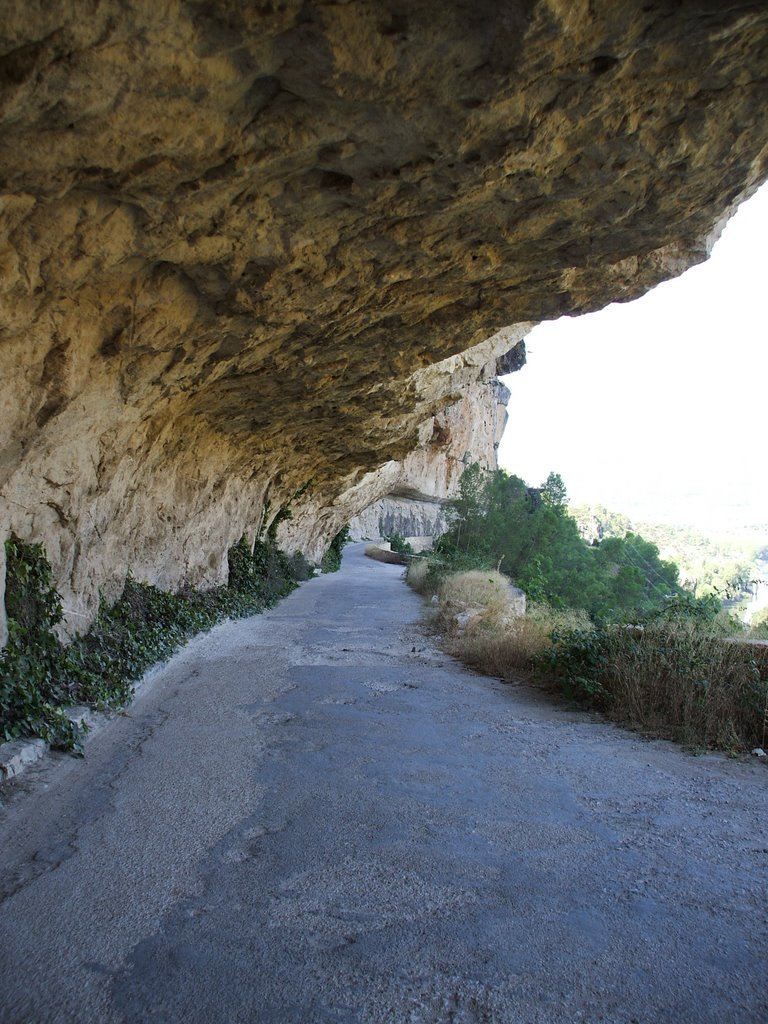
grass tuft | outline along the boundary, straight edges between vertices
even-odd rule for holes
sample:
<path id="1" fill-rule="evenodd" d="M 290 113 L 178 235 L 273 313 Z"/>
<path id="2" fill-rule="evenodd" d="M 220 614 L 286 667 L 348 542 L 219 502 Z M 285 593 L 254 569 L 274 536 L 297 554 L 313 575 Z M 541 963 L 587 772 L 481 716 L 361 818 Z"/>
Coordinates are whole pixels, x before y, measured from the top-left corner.
<path id="1" fill-rule="evenodd" d="M 469 570 L 448 576 L 442 580 L 437 589 L 438 607 L 437 618 L 442 629 L 449 634 L 462 630 L 482 628 L 485 632 L 492 628 L 500 628 L 511 622 L 515 616 L 508 579 L 495 570 Z M 462 612 L 470 613 L 463 617 Z"/>
<path id="2" fill-rule="evenodd" d="M 467 630 L 447 641 L 450 653 L 478 671 L 509 681 L 533 677 L 537 660 L 552 648 L 551 634 L 558 629 L 588 628 L 590 624 L 585 613 L 575 610 L 555 610 L 545 604 L 530 604 L 525 615 L 513 617 L 503 624 L 482 617 L 470 623 Z"/>

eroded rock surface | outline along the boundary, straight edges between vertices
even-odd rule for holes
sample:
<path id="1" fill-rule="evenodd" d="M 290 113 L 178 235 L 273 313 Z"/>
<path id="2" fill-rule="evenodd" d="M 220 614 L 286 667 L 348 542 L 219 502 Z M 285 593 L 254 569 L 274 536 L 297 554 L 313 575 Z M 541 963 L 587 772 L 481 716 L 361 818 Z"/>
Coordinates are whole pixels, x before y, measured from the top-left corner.
<path id="1" fill-rule="evenodd" d="M 226 573 L 226 547 L 294 498 L 294 520 L 285 540 L 316 554 L 344 519 L 391 489 L 389 464 L 403 464 L 440 412 L 526 331 L 521 325 L 631 297 L 703 258 L 729 212 L 766 174 L 768 7 L 753 3 L 526 0 L 454 2 L 148 2 L 7 1 L 0 26 L 0 329 L 0 513 L 4 530 L 46 543 L 73 627 L 87 624 L 99 597 L 116 595 L 127 570 L 163 586 L 214 583 Z"/>
<path id="2" fill-rule="evenodd" d="M 507 421 L 507 404 L 511 393 L 496 375 L 520 369 L 525 363 L 525 342 L 521 340 L 500 358 L 494 358 L 479 371 L 479 375 L 461 389 L 462 399 L 443 410 L 425 423 L 420 431 L 418 447 L 401 462 L 390 462 L 361 483 L 376 494 L 381 494 L 381 483 L 384 477 L 389 481 L 389 489 L 385 495 L 369 504 L 350 520 L 351 540 L 378 540 L 387 538 L 396 532 L 407 538 L 433 537 L 444 532 L 447 526 L 444 501 L 456 494 L 462 472 L 470 463 L 478 462 L 484 470 L 497 469 L 497 452 Z"/>
<path id="3" fill-rule="evenodd" d="M 396 533 L 409 542 L 414 551 L 429 549 L 437 536 L 445 532 L 448 526 L 444 504 L 440 501 L 430 501 L 422 499 L 401 498 L 395 495 L 385 495 L 350 520 L 350 540 L 355 541 L 374 541 L 381 544 Z"/>

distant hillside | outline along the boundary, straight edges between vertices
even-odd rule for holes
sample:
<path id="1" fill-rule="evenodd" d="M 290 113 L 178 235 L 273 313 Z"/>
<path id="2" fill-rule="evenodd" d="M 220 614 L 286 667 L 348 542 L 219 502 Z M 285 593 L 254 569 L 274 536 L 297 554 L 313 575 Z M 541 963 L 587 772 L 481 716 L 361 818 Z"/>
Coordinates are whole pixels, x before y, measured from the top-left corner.
<path id="1" fill-rule="evenodd" d="M 583 505 L 570 507 L 570 512 L 576 521 L 581 534 L 587 542 L 613 537 L 624 537 L 627 532 L 638 533 L 658 547 L 662 559 L 674 561 L 680 569 L 681 580 L 700 596 L 713 592 L 736 599 L 750 593 L 749 581 L 758 577 L 757 559 L 768 555 L 768 537 L 762 545 L 754 535 L 750 538 L 706 536 L 686 526 L 632 520 L 627 516 L 610 510 L 601 505 Z"/>

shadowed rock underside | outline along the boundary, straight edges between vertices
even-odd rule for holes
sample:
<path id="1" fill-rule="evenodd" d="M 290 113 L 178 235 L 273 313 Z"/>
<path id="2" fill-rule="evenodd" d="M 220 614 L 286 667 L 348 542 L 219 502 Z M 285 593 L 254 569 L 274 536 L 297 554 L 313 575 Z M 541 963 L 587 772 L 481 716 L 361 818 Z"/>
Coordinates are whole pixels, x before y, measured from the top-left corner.
<path id="1" fill-rule="evenodd" d="M 9 0 L 0 25 L 0 423 L 0 522 L 4 531 L 46 543 L 68 611 L 68 628 L 86 625 L 102 593 L 115 597 L 127 571 L 163 586 L 212 584 L 226 572 L 226 547 L 294 501 L 282 540 L 315 556 L 344 522 L 394 486 L 411 450 L 440 449 L 440 420 L 538 320 L 582 312 L 635 296 L 705 257 L 729 213 L 767 174 L 768 8 L 758 3 L 532 0 L 440 2 L 97 2 Z"/>

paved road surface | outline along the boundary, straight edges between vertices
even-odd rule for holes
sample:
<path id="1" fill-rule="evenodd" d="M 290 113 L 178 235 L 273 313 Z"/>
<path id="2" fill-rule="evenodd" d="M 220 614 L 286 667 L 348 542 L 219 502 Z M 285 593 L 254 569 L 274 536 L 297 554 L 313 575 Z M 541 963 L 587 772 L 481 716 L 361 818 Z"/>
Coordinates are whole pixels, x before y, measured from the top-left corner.
<path id="1" fill-rule="evenodd" d="M 752 1024 L 768 1020 L 768 951 L 766 919 L 768 775 L 762 765 L 688 756 L 669 744 L 648 742 L 528 693 L 466 672 L 442 656 L 419 631 L 420 601 L 401 584 L 399 569 L 363 559 L 359 546 L 347 552 L 342 573 L 312 581 L 263 617 L 224 625 L 196 641 L 165 667 L 128 712 L 92 739 L 85 762 L 64 757 L 12 790 L 1 815 L 3 902 L 0 906 L 0 1021 L 4 1024 L 316 1024 L 534 1024 L 588 1022 L 615 1024 Z"/>

